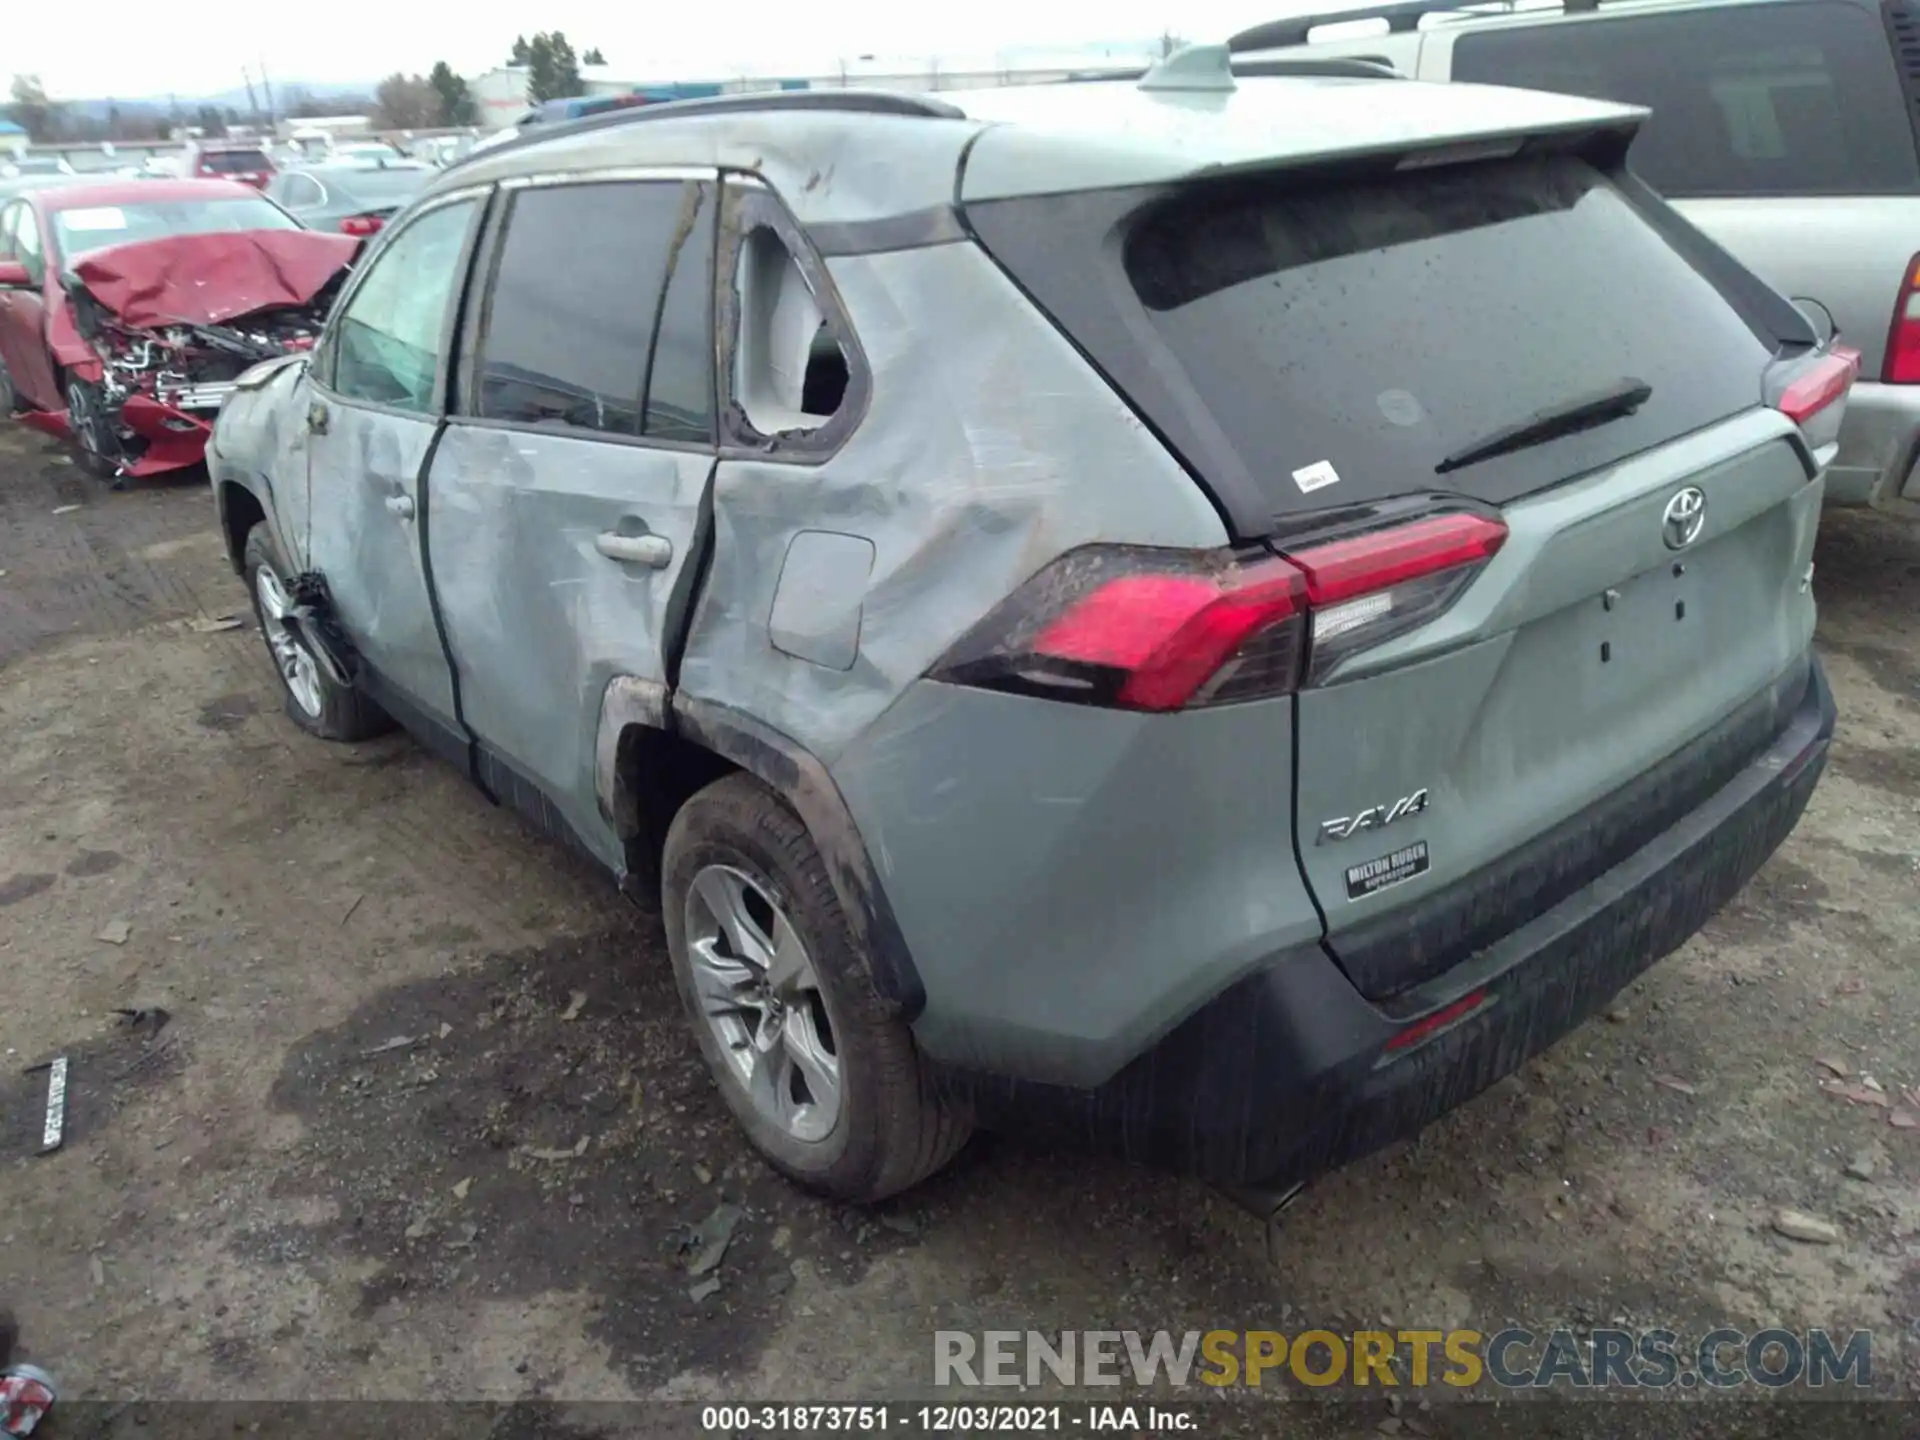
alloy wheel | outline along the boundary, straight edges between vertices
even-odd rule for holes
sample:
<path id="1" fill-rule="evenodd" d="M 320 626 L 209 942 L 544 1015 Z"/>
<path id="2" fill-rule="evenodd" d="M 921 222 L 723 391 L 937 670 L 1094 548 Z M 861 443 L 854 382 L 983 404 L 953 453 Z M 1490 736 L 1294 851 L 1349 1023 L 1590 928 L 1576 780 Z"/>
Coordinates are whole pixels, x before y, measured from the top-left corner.
<path id="1" fill-rule="evenodd" d="M 317 719 L 321 716 L 322 702 L 319 669 L 314 658 L 292 633 L 284 619 L 294 608 L 281 581 L 269 566 L 262 564 L 256 568 L 255 586 L 265 635 L 272 655 L 289 692 L 304 712 Z"/>
<path id="2" fill-rule="evenodd" d="M 817 1143 L 832 1132 L 842 1105 L 840 1059 L 813 962 L 789 918 L 760 882 L 737 868 L 713 863 L 696 873 L 686 899 L 686 944 L 701 1017 L 720 1044 L 730 1079 L 743 1088 L 757 1112 L 796 1140 Z"/>

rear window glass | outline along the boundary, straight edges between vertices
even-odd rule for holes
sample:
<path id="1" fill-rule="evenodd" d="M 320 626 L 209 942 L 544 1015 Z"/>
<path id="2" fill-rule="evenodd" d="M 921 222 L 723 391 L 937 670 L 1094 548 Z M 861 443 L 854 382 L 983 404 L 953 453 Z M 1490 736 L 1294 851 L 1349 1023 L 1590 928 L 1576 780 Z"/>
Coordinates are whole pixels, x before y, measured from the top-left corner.
<path id="1" fill-rule="evenodd" d="M 1769 347 L 1711 283 L 1670 247 L 1620 191 L 1588 163 L 1564 156 L 1448 167 L 1366 179 L 1269 181 L 1185 192 L 1140 211 L 1118 248 L 1124 275 L 1104 284 L 1072 274 L 1092 247 L 1055 231 L 1051 242 L 995 250 L 1198 470 L 1233 470 L 1225 489 L 1261 495 L 1273 514 L 1450 488 L 1498 503 L 1602 466 L 1758 404 Z M 1634 415 L 1469 466 L 1445 462 L 1536 416 L 1619 390 L 1626 381 L 1653 392 Z M 992 214 L 973 217 L 990 249 L 1007 228 Z"/>
<path id="2" fill-rule="evenodd" d="M 253 174 L 273 169 L 272 162 L 259 150 L 221 150 L 204 152 L 199 156 L 198 168 L 202 173 L 222 175 L 231 174 Z"/>
<path id="3" fill-rule="evenodd" d="M 1920 191 L 1920 164 L 1888 40 L 1877 16 L 1856 4 L 1823 2 L 1742 6 L 1668 15 L 1644 14 L 1460 34 L 1453 46 L 1453 78 L 1555 91 L 1647 105 L 1654 113 L 1631 152 L 1631 164 L 1653 186 L 1673 196 L 1884 194 Z"/>

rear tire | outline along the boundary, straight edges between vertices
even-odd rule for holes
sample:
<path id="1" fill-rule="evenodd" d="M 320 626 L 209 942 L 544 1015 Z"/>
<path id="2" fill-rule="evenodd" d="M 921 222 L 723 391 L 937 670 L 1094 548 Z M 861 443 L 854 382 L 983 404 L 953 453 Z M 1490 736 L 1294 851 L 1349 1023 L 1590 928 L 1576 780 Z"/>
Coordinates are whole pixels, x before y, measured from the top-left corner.
<path id="1" fill-rule="evenodd" d="M 730 1109 L 766 1160 L 802 1186 L 840 1200 L 869 1203 L 908 1188 L 945 1166 L 967 1140 L 971 1124 L 939 1100 L 907 1025 L 879 998 L 817 848 L 796 813 L 752 775 L 733 774 L 714 782 L 685 802 L 669 829 L 663 863 L 662 914 L 675 976 L 702 1052 Z"/>
<path id="2" fill-rule="evenodd" d="M 296 725 L 319 738 L 340 742 L 357 742 L 375 737 L 393 728 L 393 722 L 377 704 L 356 689 L 336 686 L 302 640 L 277 615 L 289 605 L 287 586 L 291 571 L 278 553 L 266 525 L 257 523 L 248 533 L 243 552 L 245 578 L 260 627 L 284 693 L 286 712 Z"/>
<path id="3" fill-rule="evenodd" d="M 11 417 L 19 408 L 18 391 L 6 366 L 4 358 L 0 358 L 0 419 Z"/>

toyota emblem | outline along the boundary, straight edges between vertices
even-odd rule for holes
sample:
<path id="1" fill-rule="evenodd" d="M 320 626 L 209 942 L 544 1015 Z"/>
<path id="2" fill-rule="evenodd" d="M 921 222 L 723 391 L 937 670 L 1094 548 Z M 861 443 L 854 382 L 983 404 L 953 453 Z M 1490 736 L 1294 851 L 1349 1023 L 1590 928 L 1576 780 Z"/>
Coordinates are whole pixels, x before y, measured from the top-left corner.
<path id="1" fill-rule="evenodd" d="M 1707 498 L 1699 487 L 1689 486 L 1674 494 L 1665 507 L 1663 518 L 1663 536 L 1666 547 L 1673 550 L 1683 549 L 1696 542 L 1703 528 Z"/>

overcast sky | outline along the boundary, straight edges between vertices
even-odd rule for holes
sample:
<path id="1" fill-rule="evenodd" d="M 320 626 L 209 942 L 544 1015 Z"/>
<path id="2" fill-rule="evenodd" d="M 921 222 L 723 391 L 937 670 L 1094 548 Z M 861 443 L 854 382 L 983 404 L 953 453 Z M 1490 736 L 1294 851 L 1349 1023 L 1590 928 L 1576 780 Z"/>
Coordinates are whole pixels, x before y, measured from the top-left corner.
<path id="1" fill-rule="evenodd" d="M 641 79 L 699 79 L 744 67 L 804 72 L 829 65 L 835 56 L 983 54 L 1021 45 L 1131 41 L 1171 30 L 1193 39 L 1219 38 L 1249 23 L 1316 7 L 1294 0 L 973 0 L 955 6 L 869 0 L 735 0 L 688 4 L 681 0 L 533 0 L 515 5 L 498 0 L 209 0 L 184 6 L 145 0 L 79 0 L 57 5 L 18 0 L 0 30 L 0 71 L 38 73 L 54 98 L 212 93 L 239 85 L 263 60 L 272 82 L 373 80 L 396 69 L 424 72 L 437 58 L 470 75 L 504 59 L 515 33 L 560 28 L 579 49 L 596 44 L 616 69 Z"/>

